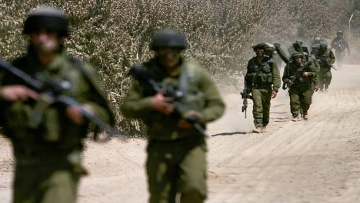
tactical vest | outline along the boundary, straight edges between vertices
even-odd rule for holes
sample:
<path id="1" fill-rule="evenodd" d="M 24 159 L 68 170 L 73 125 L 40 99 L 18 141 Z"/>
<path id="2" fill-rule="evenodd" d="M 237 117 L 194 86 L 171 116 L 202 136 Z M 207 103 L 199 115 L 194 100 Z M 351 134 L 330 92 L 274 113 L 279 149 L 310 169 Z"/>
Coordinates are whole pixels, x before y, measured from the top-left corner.
<path id="1" fill-rule="evenodd" d="M 199 74 L 200 68 L 199 64 L 194 60 L 185 60 L 182 64 L 180 75 L 172 77 L 167 75 L 164 71 L 160 69 L 154 58 L 147 63 L 144 64 L 146 70 L 155 80 L 161 86 L 179 90 L 183 93 L 183 97 L 175 99 L 182 103 L 184 108 L 183 111 L 186 112 L 190 110 L 194 110 L 200 113 L 205 106 L 205 96 L 201 89 L 200 85 L 201 75 Z M 164 140 L 173 139 L 175 138 L 170 138 L 174 131 L 179 131 L 178 127 L 177 127 L 179 120 L 183 119 L 183 115 L 179 115 L 173 114 L 169 116 L 152 110 L 149 114 L 142 119 L 147 126 L 149 137 L 156 137 Z M 142 84 L 143 93 L 144 97 L 152 96 L 157 93 L 148 85 Z M 190 136 L 185 134 L 177 134 L 176 139 L 182 136 Z"/>
<path id="2" fill-rule="evenodd" d="M 87 135 L 87 124 L 81 125 L 77 125 L 70 121 L 65 114 L 66 106 L 60 105 L 55 103 L 45 108 L 41 113 L 41 120 L 32 126 L 33 116 L 37 109 L 41 101 L 36 101 L 31 100 L 23 102 L 16 102 L 12 103 L 2 102 L 2 112 L 6 115 L 3 123 L 5 133 L 13 142 L 16 157 L 54 157 L 54 154 L 65 154 L 73 150 L 82 148 L 82 139 Z M 92 78 L 84 79 L 84 73 L 77 69 L 77 65 L 64 53 L 59 59 L 59 66 L 67 68 L 59 69 L 59 72 L 49 73 L 53 79 L 57 80 L 63 77 L 75 77 L 72 79 L 78 81 L 73 84 L 74 89 L 64 92 L 66 96 L 73 96 L 76 100 L 79 95 L 72 95 L 77 89 L 82 88 L 80 95 L 84 92 L 93 92 L 96 96 L 96 91 L 92 85 L 89 84 Z M 17 59 L 14 63 L 15 66 L 21 69 L 26 73 L 32 76 L 42 73 L 33 62 L 34 62 L 32 57 L 27 56 Z M 3 82 L 2 80 L 3 85 L 21 84 L 26 85 L 20 79 L 7 75 Z M 79 81 L 77 78 L 81 78 Z"/>
<path id="3" fill-rule="evenodd" d="M 251 81 L 252 85 L 252 86 L 257 87 L 255 86 L 272 85 L 273 83 L 273 60 L 267 58 L 260 63 L 257 61 L 256 57 L 255 57 L 250 60 L 249 64 L 250 66 L 247 73 L 246 78 L 247 81 Z"/>

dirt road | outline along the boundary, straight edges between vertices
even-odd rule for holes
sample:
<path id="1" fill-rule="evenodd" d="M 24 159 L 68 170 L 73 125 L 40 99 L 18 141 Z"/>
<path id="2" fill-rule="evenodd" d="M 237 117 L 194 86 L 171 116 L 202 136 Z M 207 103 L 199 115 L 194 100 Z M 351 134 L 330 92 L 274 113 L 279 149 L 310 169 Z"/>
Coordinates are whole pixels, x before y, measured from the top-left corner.
<path id="1" fill-rule="evenodd" d="M 270 124 L 265 133 L 261 134 L 250 133 L 252 128 L 251 104 L 248 110 L 248 119 L 241 112 L 241 100 L 239 93 L 225 95 L 228 110 L 222 119 L 209 125 L 208 134 L 212 136 L 208 141 L 209 150 L 208 159 L 208 176 L 209 196 L 207 203 L 318 203 L 349 203 L 360 202 L 360 66 L 346 66 L 341 69 L 333 72 L 334 77 L 329 93 L 315 93 L 309 113 L 310 119 L 306 121 L 290 122 L 289 99 L 285 91 L 281 91 L 276 99 L 272 101 L 271 117 Z M 89 169 L 90 175 L 82 180 L 79 190 L 79 203 L 110 203 L 117 202 L 142 203 L 147 201 L 148 196 L 144 169 L 146 141 L 141 139 L 133 139 L 126 143 L 122 143 L 117 140 L 113 140 L 106 144 L 87 143 L 87 148 L 84 158 L 85 166 Z M 4 138 L 0 138 L 0 202 L 10 202 L 11 196 L 12 161 L 10 145 Z"/>

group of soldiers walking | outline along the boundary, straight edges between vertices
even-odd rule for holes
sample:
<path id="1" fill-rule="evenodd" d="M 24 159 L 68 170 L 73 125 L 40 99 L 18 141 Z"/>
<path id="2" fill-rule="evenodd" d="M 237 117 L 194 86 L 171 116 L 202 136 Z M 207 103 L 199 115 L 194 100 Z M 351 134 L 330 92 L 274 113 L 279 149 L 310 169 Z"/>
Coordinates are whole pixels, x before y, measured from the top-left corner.
<path id="1" fill-rule="evenodd" d="M 15 161 L 15 172 L 13 186 L 13 203 L 19 203 L 76 202 L 78 184 L 81 177 L 87 173 L 80 162 L 84 148 L 83 144 L 90 123 L 86 116 L 90 114 L 109 125 L 114 126 L 114 114 L 108 103 L 95 71 L 90 65 L 68 54 L 65 47 L 65 39 L 70 35 L 67 16 L 58 8 L 50 7 L 41 7 L 31 11 L 25 19 L 23 32 L 28 38 L 28 49 L 25 55 L 17 58 L 9 65 L 2 63 L 15 70 L 0 72 L 0 121 L 5 135 L 12 142 Z M 155 54 L 152 58 L 137 67 L 132 67 L 128 74 L 135 77 L 130 88 L 121 105 L 122 113 L 124 117 L 141 119 L 146 125 L 148 138 L 146 170 L 151 203 L 166 202 L 175 202 L 177 198 L 182 202 L 201 203 L 207 198 L 206 173 L 206 155 L 207 151 L 205 131 L 206 124 L 221 117 L 225 109 L 225 104 L 214 82 L 209 74 L 196 60 L 183 58 L 183 51 L 189 46 L 183 34 L 171 29 L 165 29 L 157 32 L 150 43 L 150 49 Z M 314 90 L 327 91 L 331 81 L 331 67 L 335 60 L 334 55 L 325 42 L 313 43 L 311 54 L 299 42 L 294 43 L 290 58 L 282 55 L 286 64 L 282 78 L 277 64 L 272 59 L 268 44 L 262 43 L 253 46 L 256 56 L 249 60 L 245 77 L 245 83 L 248 88 L 246 94 L 252 94 L 254 105 L 253 111 L 255 128 L 254 132 L 259 133 L 266 129 L 270 119 L 270 101 L 277 96 L 282 80 L 284 89 L 289 89 L 291 111 L 294 121 L 299 120 L 301 115 L 306 121 Z M 348 45 L 338 32 L 338 38 L 334 39 L 332 46 L 336 49 L 348 49 Z M 73 103 L 60 103 L 66 96 L 78 101 L 81 105 Z M 33 81 L 43 81 L 34 88 L 24 78 Z M 281 53 L 280 45 L 276 43 L 275 48 Z M 336 51 L 336 55 L 340 58 L 342 53 Z"/>
<path id="2" fill-rule="evenodd" d="M 253 116 L 255 128 L 252 132 L 257 133 L 263 133 L 269 122 L 270 107 L 271 99 L 275 98 L 281 85 L 281 79 L 283 83 L 282 88 L 284 90 L 288 89 L 290 100 L 290 111 L 292 115 L 292 121 L 299 121 L 302 117 L 305 121 L 309 119 L 309 109 L 312 102 L 312 95 L 317 91 L 324 92 L 328 92 L 332 77 L 332 69 L 338 70 L 334 66 L 336 56 L 338 67 L 341 67 L 346 49 L 350 55 L 348 43 L 344 38 L 342 31 L 337 31 L 337 37 L 331 43 L 331 48 L 330 48 L 326 42 L 319 37 L 315 37 L 311 47 L 311 51 L 300 41 L 296 41 L 288 50 L 290 57 L 286 55 L 278 42 L 273 45 L 266 43 L 261 43 L 257 44 L 252 47 L 256 56 L 250 59 L 247 66 L 247 71 L 245 75 L 245 87 L 247 95 L 242 94 L 244 99 L 249 98 L 253 98 Z M 281 78 L 279 68 L 273 58 L 274 51 L 286 64 Z M 335 55 L 331 49 L 335 49 Z"/>
<path id="3" fill-rule="evenodd" d="M 67 16 L 60 9 L 53 7 L 40 7 L 31 11 L 25 19 L 23 32 L 28 38 L 28 52 L 9 63 L 0 59 L 2 69 L 0 73 L 0 123 L 7 138 L 12 142 L 15 162 L 15 172 L 13 184 L 13 203 L 71 203 L 76 202 L 78 184 L 81 177 L 87 174 L 81 160 L 90 117 L 95 124 L 103 122 L 114 126 L 114 114 L 109 106 L 95 70 L 88 64 L 67 54 L 64 41 L 70 35 Z M 206 156 L 207 152 L 205 130 L 207 123 L 217 119 L 224 113 L 225 105 L 211 76 L 196 60 L 183 58 L 183 51 L 189 46 L 183 34 L 171 29 L 163 29 L 154 34 L 149 48 L 155 54 L 150 60 L 130 69 L 129 74 L 135 77 L 129 90 L 121 105 L 121 111 L 125 117 L 141 119 L 147 126 L 147 135 L 148 139 L 146 167 L 150 203 L 175 202 L 178 197 L 181 202 L 203 203 L 207 196 L 206 175 Z M 64 98 L 72 98 L 71 101 L 79 101 L 64 104 Z"/>

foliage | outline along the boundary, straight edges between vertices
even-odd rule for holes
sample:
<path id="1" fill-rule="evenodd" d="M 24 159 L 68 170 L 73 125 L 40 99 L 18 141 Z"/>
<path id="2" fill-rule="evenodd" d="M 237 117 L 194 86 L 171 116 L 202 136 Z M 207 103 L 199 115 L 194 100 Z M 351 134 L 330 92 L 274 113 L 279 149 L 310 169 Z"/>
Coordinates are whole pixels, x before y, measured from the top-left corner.
<path id="1" fill-rule="evenodd" d="M 349 17 L 351 9 L 356 9 L 358 5 L 352 5 L 350 0 L 323 0 L 319 1 L 307 0 L 298 1 L 294 0 L 189 0 L 84 0 L 72 1 L 50 0 L 24 0 L 20 1 L 0 0 L 0 55 L 6 59 L 10 59 L 23 53 L 26 49 L 27 38 L 21 35 L 23 21 L 26 15 L 31 9 L 40 5 L 51 5 L 60 7 L 68 14 L 71 26 L 71 36 L 67 41 L 68 52 L 90 63 L 97 69 L 112 105 L 117 113 L 117 127 L 130 134 L 141 134 L 143 129 L 141 123 L 124 119 L 121 115 L 119 106 L 130 85 L 130 79 L 126 77 L 126 73 L 132 63 L 147 60 L 153 55 L 148 48 L 152 35 L 159 29 L 169 27 L 176 29 L 185 34 L 189 42 L 190 48 L 185 52 L 185 56 L 197 58 L 206 69 L 211 73 L 218 84 L 227 87 L 232 86 L 240 88 L 242 83 L 240 79 L 246 68 L 247 61 L 252 55 L 251 44 L 262 41 L 266 41 L 271 43 L 280 42 L 287 46 L 300 37 L 304 42 L 318 35 L 329 40 L 333 37 L 336 30 L 346 28 L 346 21 Z"/>

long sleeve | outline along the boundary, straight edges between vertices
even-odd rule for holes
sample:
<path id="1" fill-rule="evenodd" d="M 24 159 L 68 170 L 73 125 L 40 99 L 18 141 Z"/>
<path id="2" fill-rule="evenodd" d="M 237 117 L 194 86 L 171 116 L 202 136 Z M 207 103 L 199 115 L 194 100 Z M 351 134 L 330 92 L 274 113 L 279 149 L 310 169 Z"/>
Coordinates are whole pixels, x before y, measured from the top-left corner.
<path id="1" fill-rule="evenodd" d="M 137 80 L 133 80 L 130 88 L 126 96 L 123 100 L 122 104 L 120 108 L 122 112 L 125 117 L 134 118 L 141 118 L 143 117 L 152 110 L 151 105 L 151 97 L 144 97 L 139 83 Z"/>
<path id="2" fill-rule="evenodd" d="M 272 79 L 273 83 L 273 90 L 277 91 L 280 87 L 281 85 L 280 72 L 276 63 L 274 61 L 273 65 L 272 70 L 273 81 Z"/>
<path id="3" fill-rule="evenodd" d="M 210 75 L 204 69 L 200 69 L 201 77 L 200 91 L 204 92 L 206 105 L 204 109 L 200 112 L 201 116 L 200 120 L 198 121 L 201 123 L 206 123 L 217 119 L 222 116 L 225 110 L 225 103 L 224 103 L 216 86 Z"/>

